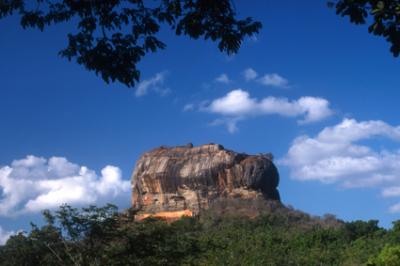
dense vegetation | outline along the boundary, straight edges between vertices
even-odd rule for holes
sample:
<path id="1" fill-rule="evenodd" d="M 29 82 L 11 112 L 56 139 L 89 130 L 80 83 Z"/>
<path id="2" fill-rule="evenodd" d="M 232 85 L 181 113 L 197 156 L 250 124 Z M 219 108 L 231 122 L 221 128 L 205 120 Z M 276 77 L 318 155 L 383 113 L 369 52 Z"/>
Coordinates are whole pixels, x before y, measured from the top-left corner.
<path id="1" fill-rule="evenodd" d="M 199 217 L 186 218 L 170 223 L 150 218 L 141 222 L 133 222 L 133 211 L 118 213 L 115 206 L 110 205 L 100 208 L 94 206 L 80 210 L 64 205 L 56 213 L 44 212 L 45 224 L 41 227 L 33 225 L 31 232 L 18 234 L 10 238 L 5 245 L 0 247 L 0 265 L 221 265 L 400 265 L 400 221 L 394 222 L 393 229 L 387 230 L 379 227 L 376 220 L 366 221 L 343 222 L 330 215 L 319 218 L 273 203 L 267 203 L 262 206 L 250 207 L 249 203 L 227 202 L 219 204 Z M 262 210 L 259 216 L 245 218 L 238 205 L 242 205 L 242 210 Z M 233 212 L 234 208 L 240 212 Z"/>

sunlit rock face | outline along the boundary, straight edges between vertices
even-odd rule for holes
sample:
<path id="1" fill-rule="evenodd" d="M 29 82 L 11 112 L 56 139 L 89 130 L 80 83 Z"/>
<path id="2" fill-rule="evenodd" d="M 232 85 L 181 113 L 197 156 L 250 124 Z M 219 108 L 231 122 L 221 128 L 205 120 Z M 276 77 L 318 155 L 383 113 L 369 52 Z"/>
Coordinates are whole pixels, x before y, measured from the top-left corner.
<path id="1" fill-rule="evenodd" d="M 169 147 L 160 147 L 145 153 L 137 162 L 132 178 L 132 207 L 140 211 L 138 217 L 147 217 L 151 215 L 159 217 L 164 215 L 174 217 L 181 214 L 190 216 L 198 214 L 203 209 L 207 209 L 211 203 L 222 198 L 235 198 L 252 199 L 261 198 L 280 201 L 278 189 L 279 177 L 277 169 L 271 160 L 271 154 L 249 155 L 228 150 L 217 144 L 208 144 L 195 147 L 189 144 L 185 146 Z"/>

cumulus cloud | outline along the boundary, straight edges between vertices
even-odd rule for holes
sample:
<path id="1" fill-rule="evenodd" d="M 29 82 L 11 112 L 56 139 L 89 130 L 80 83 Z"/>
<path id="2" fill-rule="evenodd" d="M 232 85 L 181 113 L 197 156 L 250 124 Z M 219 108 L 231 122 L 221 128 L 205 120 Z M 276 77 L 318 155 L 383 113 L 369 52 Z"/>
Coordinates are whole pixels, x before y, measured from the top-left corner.
<path id="1" fill-rule="evenodd" d="M 102 204 L 120 197 L 125 197 L 129 196 L 130 186 L 130 182 L 122 179 L 121 170 L 117 167 L 108 165 L 102 169 L 100 175 L 85 166 L 80 166 L 70 162 L 66 158 L 60 157 L 53 157 L 47 159 L 30 155 L 23 159 L 14 161 L 8 166 L 0 167 L 0 215 L 5 216 L 9 216 L 18 215 L 26 213 L 38 212 L 44 209 L 55 208 L 65 203 L 75 205 L 94 204 Z"/>
<path id="2" fill-rule="evenodd" d="M 283 77 L 276 73 L 272 73 L 270 74 L 266 74 L 259 79 L 258 80 L 259 83 L 263 85 L 268 86 L 278 87 L 285 88 L 289 87 L 289 81 Z"/>
<path id="3" fill-rule="evenodd" d="M 164 71 L 156 74 L 156 75 L 149 79 L 141 81 L 137 86 L 135 93 L 135 97 L 140 97 L 146 95 L 148 92 L 153 91 L 158 93 L 161 95 L 165 95 L 169 93 L 170 89 L 165 87 L 164 84 L 167 73 L 168 72 Z"/>
<path id="4" fill-rule="evenodd" d="M 229 78 L 227 74 L 224 73 L 222 74 L 215 79 L 215 81 L 220 83 L 227 84 L 231 83 L 232 82 Z"/>
<path id="5" fill-rule="evenodd" d="M 253 107 L 257 100 L 250 98 L 249 93 L 240 89 L 238 89 L 230 92 L 222 98 L 218 98 L 212 101 L 209 107 L 209 111 L 220 114 L 227 115 L 237 116 L 250 114 L 254 111 Z"/>
<path id="6" fill-rule="evenodd" d="M 290 101 L 286 98 L 278 98 L 270 96 L 263 99 L 252 98 L 248 92 L 240 89 L 236 89 L 223 96 L 212 101 L 204 110 L 224 116 L 223 121 L 230 121 L 228 127 L 235 130 L 230 130 L 230 132 L 237 130 L 236 123 L 245 117 L 263 115 L 279 115 L 287 117 L 299 117 L 301 118 L 297 121 L 302 124 L 316 122 L 321 120 L 331 115 L 332 111 L 329 107 L 329 103 L 326 99 L 315 97 L 302 97 L 297 100 Z"/>
<path id="7" fill-rule="evenodd" d="M 400 143 L 400 126 L 392 126 L 380 120 L 364 121 L 359 122 L 354 119 L 344 119 L 342 122 L 334 126 L 325 128 L 314 137 L 304 136 L 299 137 L 294 140 L 285 157 L 279 162 L 290 167 L 292 177 L 301 180 L 314 180 L 326 183 L 339 183 L 344 187 L 348 188 L 365 187 L 377 187 L 382 188 L 382 197 L 400 197 L 400 175 L 398 174 L 400 169 L 400 150 L 396 149 L 388 150 L 383 148 L 377 149 L 372 144 L 368 145 L 365 142 L 369 140 L 378 139 L 386 139 L 395 143 Z M 400 211 L 400 204 L 398 208 L 393 207 L 391 211 L 397 210 Z"/>
<path id="8" fill-rule="evenodd" d="M 258 74 L 254 69 L 250 68 L 246 68 L 248 69 L 244 70 L 243 75 L 246 81 L 248 81 L 255 80 L 258 76 Z"/>
<path id="9" fill-rule="evenodd" d="M 0 225 L 0 246 L 5 244 L 8 239 L 11 235 L 16 234 L 12 231 L 5 231 Z"/>

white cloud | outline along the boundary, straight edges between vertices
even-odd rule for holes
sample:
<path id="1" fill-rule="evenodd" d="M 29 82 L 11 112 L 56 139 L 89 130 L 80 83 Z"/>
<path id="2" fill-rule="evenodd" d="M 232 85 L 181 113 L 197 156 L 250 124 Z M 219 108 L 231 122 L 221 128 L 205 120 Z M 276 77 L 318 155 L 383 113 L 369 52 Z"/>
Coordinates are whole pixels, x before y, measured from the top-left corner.
<path id="1" fill-rule="evenodd" d="M 186 112 L 193 111 L 195 109 L 195 105 L 191 103 L 190 104 L 186 104 L 183 108 L 183 111 Z"/>
<path id="2" fill-rule="evenodd" d="M 260 100 L 255 98 L 251 98 L 249 92 L 239 89 L 237 89 L 230 92 L 226 95 L 220 98 L 214 100 L 204 109 L 210 112 L 219 114 L 229 119 L 231 129 L 236 128 L 236 122 L 246 117 L 261 115 L 271 115 L 275 114 L 287 117 L 303 117 L 298 122 L 302 124 L 306 123 L 317 122 L 329 116 L 333 113 L 329 106 L 329 102 L 323 98 L 313 97 L 302 97 L 297 100 L 291 101 L 285 98 L 278 98 L 270 96 Z"/>
<path id="3" fill-rule="evenodd" d="M 106 166 L 101 171 L 101 175 L 97 175 L 95 171 L 91 170 L 84 166 L 80 166 L 70 162 L 66 158 L 60 157 L 52 157 L 47 159 L 30 155 L 23 159 L 13 161 L 10 166 L 0 167 L 0 216 L 7 216 L 17 215 L 30 212 L 38 212 L 44 209 L 56 208 L 65 203 L 74 205 L 93 204 L 103 204 L 119 197 L 129 197 L 130 186 L 130 182 L 122 179 L 120 169 L 113 166 Z"/>
<path id="4" fill-rule="evenodd" d="M 269 86 L 285 88 L 289 87 L 289 81 L 283 77 L 276 73 L 272 73 L 270 74 L 266 74 L 257 81 L 262 84 L 262 85 Z"/>
<path id="5" fill-rule="evenodd" d="M 394 187 L 390 187 L 383 189 L 382 194 L 385 197 L 399 197 L 400 195 L 400 186 L 392 186 Z"/>
<path id="6" fill-rule="evenodd" d="M 358 122 L 353 119 L 344 119 L 341 123 L 335 126 L 325 128 L 315 137 L 302 136 L 295 139 L 286 156 L 284 163 L 291 167 L 293 177 L 299 179 L 304 180 L 315 179 L 315 180 L 335 182 L 343 178 L 359 174 L 372 173 L 376 175 L 370 175 L 368 181 L 371 182 L 371 177 L 374 181 L 389 179 L 387 173 L 379 171 L 382 169 L 386 170 L 388 168 L 397 169 L 400 165 L 397 161 L 400 157 L 400 152 L 376 151 L 372 150 L 369 146 L 357 144 L 357 142 L 379 136 L 386 137 L 398 141 L 400 140 L 400 128 L 391 126 L 381 121 L 370 121 Z"/>
<path id="7" fill-rule="evenodd" d="M 389 212 L 392 213 L 400 213 L 400 203 L 398 203 L 393 205 L 389 208 Z"/>
<path id="8" fill-rule="evenodd" d="M 243 75 L 246 81 L 250 81 L 256 79 L 258 76 L 258 74 L 254 69 L 250 68 L 246 68 L 248 69 L 244 70 Z"/>
<path id="9" fill-rule="evenodd" d="M 231 83 L 232 82 L 229 78 L 227 74 L 224 73 L 222 74 L 215 79 L 215 81 L 220 83 L 227 84 Z"/>
<path id="10" fill-rule="evenodd" d="M 0 246 L 5 244 L 8 239 L 11 235 L 16 234 L 12 231 L 5 231 L 0 225 Z"/>
<path id="11" fill-rule="evenodd" d="M 306 115 L 303 120 L 299 121 L 300 123 L 304 124 L 319 121 L 329 116 L 333 113 L 331 109 L 329 107 L 329 102 L 325 99 L 317 97 L 311 97 L 307 96 L 305 97 L 301 97 L 297 102 L 298 106 L 299 105 L 302 112 L 306 113 Z"/>
<path id="12" fill-rule="evenodd" d="M 137 86 L 135 93 L 135 97 L 140 97 L 145 95 L 150 91 L 154 91 L 160 94 L 161 95 L 165 95 L 169 93 L 171 89 L 164 87 L 164 83 L 167 73 L 168 72 L 164 71 L 158 73 L 153 77 L 149 79 L 141 81 Z"/>
<path id="13" fill-rule="evenodd" d="M 210 123 L 211 126 L 225 125 L 229 133 L 233 134 L 234 133 L 238 131 L 237 122 L 243 119 L 241 118 L 231 118 L 225 117 L 227 118 L 217 119 Z"/>
<path id="14" fill-rule="evenodd" d="M 382 188 L 382 197 L 400 197 L 400 150 L 395 149 L 389 150 L 383 148 L 377 149 L 371 140 L 376 138 L 389 140 L 396 143 L 400 142 L 400 126 L 392 126 L 380 120 L 365 121 L 359 122 L 353 119 L 344 119 L 342 122 L 332 127 L 326 127 L 316 137 L 303 136 L 296 138 L 289 149 L 287 155 L 279 162 L 290 167 L 292 177 L 299 180 L 314 180 L 326 183 L 339 183 L 345 188 L 368 187 L 375 187 Z M 400 204 L 398 208 L 392 208 L 392 212 L 398 209 L 400 212 Z M 370 146 L 364 143 L 369 140 Z"/>
<path id="15" fill-rule="evenodd" d="M 243 76 L 246 81 L 255 81 L 265 86 L 270 86 L 274 87 L 287 88 L 289 87 L 289 82 L 287 79 L 276 73 L 269 73 L 265 74 L 259 78 L 257 80 L 258 74 L 255 70 L 251 68 L 248 68 L 243 71 Z"/>
<path id="16" fill-rule="evenodd" d="M 239 116 L 243 115 L 247 115 L 255 111 L 253 108 L 256 106 L 256 100 L 251 98 L 250 97 L 249 93 L 240 89 L 238 89 L 230 92 L 226 95 L 224 97 L 213 100 L 209 106 L 209 110 L 214 113 L 225 115 Z"/>

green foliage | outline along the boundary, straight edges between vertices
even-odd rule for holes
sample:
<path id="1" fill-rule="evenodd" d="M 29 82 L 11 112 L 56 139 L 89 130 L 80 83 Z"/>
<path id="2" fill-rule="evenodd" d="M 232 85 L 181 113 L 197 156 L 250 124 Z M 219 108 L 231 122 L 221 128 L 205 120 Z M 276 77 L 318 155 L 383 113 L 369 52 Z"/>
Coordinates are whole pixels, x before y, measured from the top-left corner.
<path id="1" fill-rule="evenodd" d="M 165 43 L 159 39 L 157 35 L 162 25 L 166 25 L 172 29 L 176 35 L 186 35 L 194 39 L 203 38 L 218 42 L 218 49 L 229 54 L 237 53 L 245 37 L 258 33 L 261 27 L 261 22 L 255 22 L 252 18 L 238 19 L 230 0 L 159 0 L 155 1 L 133 0 L 51 0 L 47 1 L 39 0 L 0 0 L 0 18 L 16 13 L 22 17 L 20 21 L 23 28 L 36 28 L 42 31 L 48 26 L 67 22 L 76 24 L 77 32 L 68 34 L 68 46 L 60 51 L 60 55 L 70 60 L 75 59 L 77 63 L 101 76 L 106 83 L 118 81 L 130 87 L 139 81 L 140 75 L 137 65 L 147 52 L 155 52 L 166 47 Z"/>
<path id="2" fill-rule="evenodd" d="M 394 246 L 386 245 L 378 255 L 378 256 L 374 258 L 369 261 L 368 265 L 385 266 L 399 266 L 400 264 L 400 245 L 399 245 Z"/>
<path id="3" fill-rule="evenodd" d="M 384 37 L 391 45 L 390 50 L 395 57 L 398 57 L 400 53 L 400 0 L 338 0 L 330 3 L 330 5 L 335 7 L 337 14 L 343 17 L 348 16 L 353 24 L 369 24 L 368 31 L 375 35 Z"/>
<path id="4" fill-rule="evenodd" d="M 372 220 L 365 222 L 366 221 L 356 220 L 358 221 L 349 222 L 345 224 L 346 234 L 349 238 L 351 240 L 355 240 L 361 237 L 367 237 L 371 236 L 375 233 L 380 230 L 377 220 Z"/>
<path id="5" fill-rule="evenodd" d="M 248 202 L 232 201 L 238 213 L 225 213 L 231 207 L 228 202 L 215 206 L 200 217 L 186 217 L 172 223 L 152 218 L 139 222 L 133 220 L 135 212 L 129 211 L 119 214 L 115 206 L 109 205 L 100 208 L 93 206 L 79 210 L 65 205 L 55 212 L 44 211 L 44 216 L 46 223 L 41 227 L 33 225 L 30 233 L 20 233 L 10 238 L 5 245 L 0 247 L 0 265 L 158 265 L 377 265 L 399 265 L 400 257 L 400 245 L 398 238 L 400 221 L 395 222 L 393 228 L 388 230 L 379 227 L 377 221 L 358 221 L 343 223 L 330 214 L 322 218 L 314 217 L 276 203 L 269 203 L 263 206 L 259 203 L 255 203 L 262 214 L 254 218 L 245 218 L 239 208 L 249 209 Z"/>

